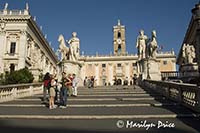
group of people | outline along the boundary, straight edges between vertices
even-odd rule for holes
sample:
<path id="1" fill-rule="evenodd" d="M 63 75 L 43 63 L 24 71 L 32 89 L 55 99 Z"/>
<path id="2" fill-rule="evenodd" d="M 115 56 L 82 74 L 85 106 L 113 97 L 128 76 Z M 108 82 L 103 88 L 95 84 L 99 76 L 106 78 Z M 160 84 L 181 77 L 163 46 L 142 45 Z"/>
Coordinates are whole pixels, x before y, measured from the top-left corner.
<path id="1" fill-rule="evenodd" d="M 48 73 L 45 74 L 44 79 L 43 97 L 43 102 L 47 102 L 45 101 L 49 100 L 49 109 L 53 109 L 57 107 L 57 105 L 55 105 L 56 100 L 57 102 L 59 107 L 62 108 L 66 108 L 67 102 L 67 96 L 72 96 L 77 97 L 77 88 L 79 81 L 75 74 L 69 74 L 67 75 L 64 71 L 62 74 L 62 78 L 61 82 L 58 82 L 58 80 L 55 75 L 52 75 Z M 47 93 L 49 96 L 49 98 L 47 98 Z"/>
<path id="2" fill-rule="evenodd" d="M 94 88 L 95 82 L 96 81 L 95 76 L 88 77 L 86 76 L 83 83 L 84 87 L 93 88 Z"/>

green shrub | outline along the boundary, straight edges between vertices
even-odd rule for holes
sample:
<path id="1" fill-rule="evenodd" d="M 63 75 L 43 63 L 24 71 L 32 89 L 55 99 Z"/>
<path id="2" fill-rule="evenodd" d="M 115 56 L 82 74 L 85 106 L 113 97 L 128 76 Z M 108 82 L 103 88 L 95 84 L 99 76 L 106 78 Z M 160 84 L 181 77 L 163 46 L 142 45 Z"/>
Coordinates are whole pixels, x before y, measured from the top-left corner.
<path id="1" fill-rule="evenodd" d="M 27 69 L 29 68 L 24 68 L 16 71 L 14 71 L 10 73 L 5 75 L 5 84 L 13 84 L 28 83 L 32 83 L 34 79 L 33 74 Z"/>

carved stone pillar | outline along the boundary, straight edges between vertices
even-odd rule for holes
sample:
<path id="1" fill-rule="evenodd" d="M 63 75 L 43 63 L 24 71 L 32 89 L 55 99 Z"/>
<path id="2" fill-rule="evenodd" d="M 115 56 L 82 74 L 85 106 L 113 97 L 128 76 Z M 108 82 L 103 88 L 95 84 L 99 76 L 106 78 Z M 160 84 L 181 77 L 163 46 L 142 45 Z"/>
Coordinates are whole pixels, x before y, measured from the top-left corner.
<path id="1" fill-rule="evenodd" d="M 129 80 L 130 77 L 130 70 L 129 63 L 125 63 L 125 79 L 127 76 Z"/>
<path id="2" fill-rule="evenodd" d="M 113 85 L 113 64 L 111 63 L 108 64 L 108 70 L 109 74 L 108 77 L 109 75 L 108 80 L 111 85 Z"/>
<path id="3" fill-rule="evenodd" d="M 96 85 L 99 86 L 99 77 L 100 79 L 99 74 L 99 64 L 96 63 L 95 66 L 95 73 Z"/>

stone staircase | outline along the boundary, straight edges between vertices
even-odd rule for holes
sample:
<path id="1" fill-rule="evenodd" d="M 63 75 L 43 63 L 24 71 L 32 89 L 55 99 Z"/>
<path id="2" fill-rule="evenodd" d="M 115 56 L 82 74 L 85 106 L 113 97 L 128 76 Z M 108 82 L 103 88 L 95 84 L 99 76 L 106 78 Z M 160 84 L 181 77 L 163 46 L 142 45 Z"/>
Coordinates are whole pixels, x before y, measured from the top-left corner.
<path id="1" fill-rule="evenodd" d="M 1 129 L 6 129 L 7 131 L 16 130 L 27 132 L 33 131 L 34 132 L 57 132 L 55 131 L 64 132 L 113 132 L 177 132 L 191 132 L 200 132 L 199 121 L 199 114 L 192 111 L 174 102 L 169 100 L 162 96 L 149 90 L 140 88 L 139 86 L 134 87 L 130 86 L 126 87 L 122 86 L 109 86 L 105 87 L 98 87 L 90 89 L 86 88 L 78 88 L 79 97 L 68 97 L 68 104 L 66 109 L 57 108 L 50 111 L 47 106 L 41 102 L 42 94 L 35 95 L 35 96 L 18 99 L 8 102 L 0 103 L 0 124 Z"/>

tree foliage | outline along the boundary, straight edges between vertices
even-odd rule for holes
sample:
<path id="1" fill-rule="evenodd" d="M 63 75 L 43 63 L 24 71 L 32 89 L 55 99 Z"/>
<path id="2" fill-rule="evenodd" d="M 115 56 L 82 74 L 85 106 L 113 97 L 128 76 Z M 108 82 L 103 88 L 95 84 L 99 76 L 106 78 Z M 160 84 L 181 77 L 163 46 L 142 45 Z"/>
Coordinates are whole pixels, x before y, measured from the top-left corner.
<path id="1" fill-rule="evenodd" d="M 29 68 L 24 68 L 22 69 L 8 73 L 5 74 L 5 75 L 4 83 L 2 84 L 13 84 L 28 83 L 32 83 L 34 79 L 33 74 L 27 69 Z"/>

